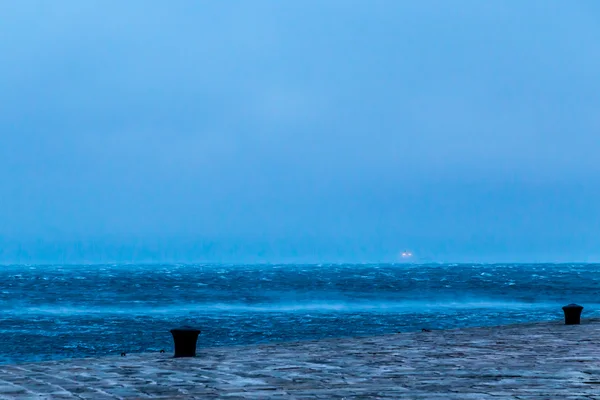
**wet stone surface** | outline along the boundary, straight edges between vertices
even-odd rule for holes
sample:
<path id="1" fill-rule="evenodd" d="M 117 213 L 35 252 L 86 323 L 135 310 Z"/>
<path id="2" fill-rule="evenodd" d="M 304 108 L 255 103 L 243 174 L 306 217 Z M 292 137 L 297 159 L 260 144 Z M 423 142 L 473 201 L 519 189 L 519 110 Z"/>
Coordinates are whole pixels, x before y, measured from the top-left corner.
<path id="1" fill-rule="evenodd" d="M 242 347 L 200 349 L 196 358 L 174 358 L 169 354 L 158 353 L 11 365 L 0 365 L 0 399 L 321 399 L 387 398 L 448 399 L 600 399 L 600 319 L 583 320 L 581 325 L 565 326 L 562 321 L 495 327 L 409 333 L 374 337 L 341 339 Z"/>

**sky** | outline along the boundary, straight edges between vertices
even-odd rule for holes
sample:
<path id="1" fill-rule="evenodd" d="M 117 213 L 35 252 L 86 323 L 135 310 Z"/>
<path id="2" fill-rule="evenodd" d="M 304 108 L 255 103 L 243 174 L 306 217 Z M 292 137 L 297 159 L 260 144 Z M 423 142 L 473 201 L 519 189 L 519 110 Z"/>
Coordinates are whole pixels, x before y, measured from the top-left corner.
<path id="1" fill-rule="evenodd" d="M 413 251 L 415 262 L 560 262 L 600 260 L 600 50 L 600 4 L 596 1 L 552 2 L 545 0 L 386 0 L 195 1 L 111 0 L 15 1 L 0 1 L 0 263 L 206 262 L 227 263 L 293 262 L 397 262 L 403 250 Z"/>

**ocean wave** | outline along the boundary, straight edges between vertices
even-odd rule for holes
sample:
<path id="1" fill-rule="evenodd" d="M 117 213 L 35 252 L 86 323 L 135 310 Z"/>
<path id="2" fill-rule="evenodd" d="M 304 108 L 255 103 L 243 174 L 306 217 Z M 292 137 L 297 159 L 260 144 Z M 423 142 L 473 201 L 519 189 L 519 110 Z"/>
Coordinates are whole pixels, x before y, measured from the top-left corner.
<path id="1" fill-rule="evenodd" d="M 133 315 L 204 313 L 224 312 L 237 313 L 282 313 L 305 312 L 387 312 L 408 314 L 413 313 L 458 309 L 500 309 L 504 310 L 542 308 L 557 308 L 561 304 L 544 302 L 540 303 L 503 301 L 476 300 L 468 301 L 421 301 L 351 302 L 329 301 L 296 302 L 273 304 L 212 303 L 172 305 L 156 307 L 141 306 L 139 301 L 131 302 L 136 304 L 115 306 L 19 306 L 1 309 L 4 314 L 48 314 L 65 316 L 87 314 L 110 314 Z"/>

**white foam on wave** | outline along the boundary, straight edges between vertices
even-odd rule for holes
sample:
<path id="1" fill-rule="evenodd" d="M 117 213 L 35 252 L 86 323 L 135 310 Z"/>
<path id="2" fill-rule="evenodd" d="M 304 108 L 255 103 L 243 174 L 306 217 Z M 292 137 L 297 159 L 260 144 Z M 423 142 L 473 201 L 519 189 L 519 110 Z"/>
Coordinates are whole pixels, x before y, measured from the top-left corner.
<path id="1" fill-rule="evenodd" d="M 257 313 L 331 312 L 349 313 L 356 312 L 371 312 L 375 313 L 384 312 L 409 314 L 414 313 L 476 309 L 488 309 L 507 310 L 551 308 L 555 308 L 560 305 L 553 303 L 536 303 L 493 301 L 393 301 L 375 302 L 371 301 L 359 302 L 327 301 L 313 301 L 311 302 L 301 302 L 258 304 L 213 303 L 173 305 L 157 307 L 138 305 L 122 305 L 118 307 L 102 306 L 79 307 L 75 306 L 45 306 L 33 307 L 29 306 L 4 309 L 2 313 L 45 315 L 96 315 L 100 314 L 141 315 L 204 313 L 224 312 L 229 313 L 244 313 L 248 312 Z"/>

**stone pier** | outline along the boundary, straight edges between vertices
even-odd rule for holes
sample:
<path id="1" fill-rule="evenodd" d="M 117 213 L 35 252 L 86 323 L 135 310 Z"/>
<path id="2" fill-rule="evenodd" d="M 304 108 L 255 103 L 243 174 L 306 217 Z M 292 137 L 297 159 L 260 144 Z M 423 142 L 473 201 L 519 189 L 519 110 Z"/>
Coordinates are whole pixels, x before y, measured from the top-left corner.
<path id="1" fill-rule="evenodd" d="M 197 358 L 172 358 L 172 354 L 145 354 L 10 365 L 0 365 L 0 399 L 292 399 L 600 399 L 600 320 L 582 320 L 582 325 L 566 326 L 561 321 L 493 327 L 410 333 L 373 337 L 349 338 L 254 346 L 199 349 Z"/>

